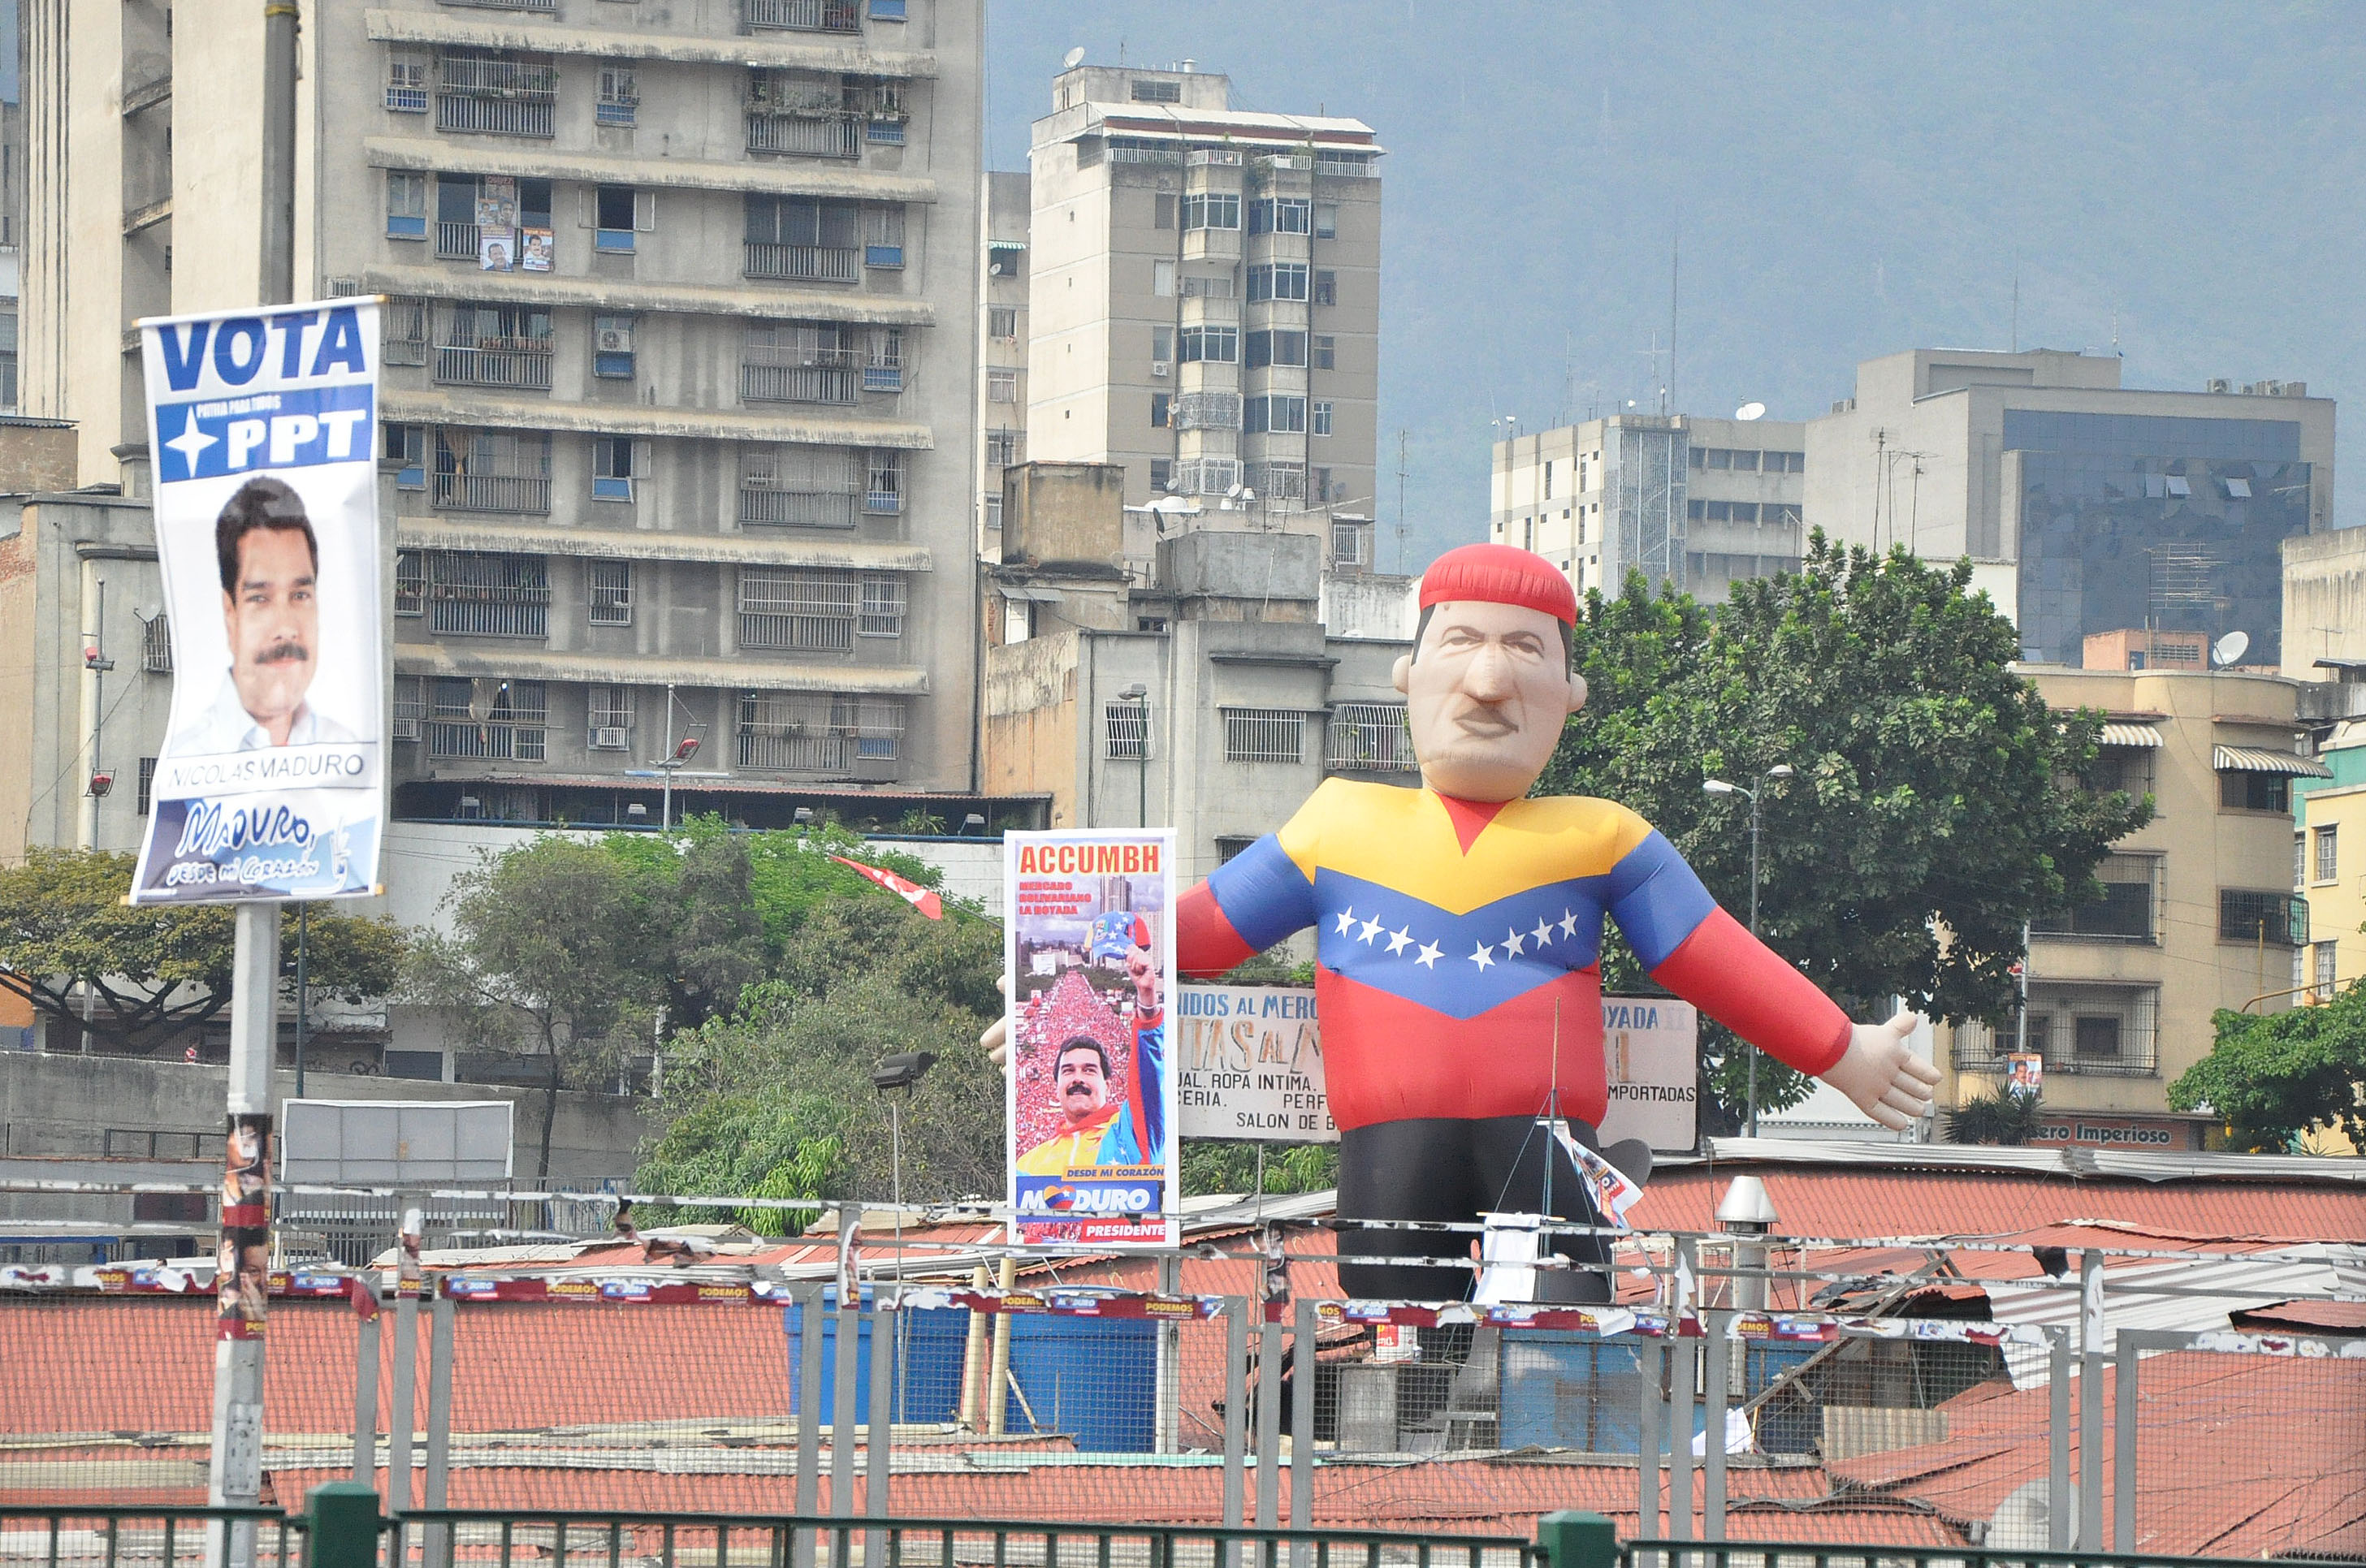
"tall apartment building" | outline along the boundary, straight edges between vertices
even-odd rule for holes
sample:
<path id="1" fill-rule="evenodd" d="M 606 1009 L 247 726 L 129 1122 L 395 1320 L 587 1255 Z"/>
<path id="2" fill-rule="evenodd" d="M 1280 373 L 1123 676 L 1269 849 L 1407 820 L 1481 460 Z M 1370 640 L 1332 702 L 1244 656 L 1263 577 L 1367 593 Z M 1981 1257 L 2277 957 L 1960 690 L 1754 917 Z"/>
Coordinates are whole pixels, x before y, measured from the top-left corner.
<path id="1" fill-rule="evenodd" d="M 2298 684 L 2270 675 L 2147 666 L 2139 669 L 2027 667 L 2040 693 L 2056 711 L 2101 710 L 2107 720 L 2088 785 L 2153 797 L 2155 820 L 2114 846 L 2096 872 L 2104 894 L 2096 903 L 2038 919 L 2029 956 L 2027 1046 L 2045 1058 L 2045 1103 L 2069 1117 L 2086 1116 L 2103 1139 L 2193 1147 L 2194 1126 L 2180 1127 L 2167 1111 L 2166 1087 L 2213 1048 L 2215 1010 L 2279 1011 L 2291 1004 L 2311 939 L 2307 901 L 2296 892 L 2292 794 L 2295 783 L 2328 775 L 2323 764 L 2299 753 Z M 1993 1089 L 2021 1036 L 2014 1023 L 1997 1029 L 1968 1024 L 1947 1032 L 1955 1100 Z M 2132 1138 L 2091 1120 L 2097 1114 L 2140 1117 Z"/>
<path id="2" fill-rule="evenodd" d="M 1631 569 L 1656 586 L 1670 579 L 1704 602 L 1724 602 L 1733 582 L 1796 568 L 1803 551 L 1804 426 L 1794 422 L 1621 414 L 1497 442 L 1493 449 L 1490 538 L 1538 552 L 1559 566 L 1578 590 L 1617 595 Z"/>
<path id="3" fill-rule="evenodd" d="M 1003 501 L 1001 470 L 1024 462 L 1029 319 L 1029 177 L 1023 173 L 989 172 L 986 176 L 985 234 L 981 254 L 983 318 L 980 323 L 981 419 L 977 434 L 979 471 L 982 478 L 976 521 L 979 551 L 983 559 L 999 560 Z"/>
<path id="4" fill-rule="evenodd" d="M 595 0 L 392 1 L 307 8 L 299 50 L 297 292 L 386 295 L 384 510 L 391 519 L 396 814 L 596 823 L 657 816 L 660 760 L 694 736 L 697 755 L 675 774 L 675 801 L 769 825 L 806 801 L 892 820 L 903 795 L 974 788 L 973 640 L 981 0 L 700 0 L 666 6 Z M 166 0 L 65 0 L 30 12 L 27 410 L 78 421 L 80 479 L 146 493 L 137 317 L 252 303 L 259 281 L 260 9 L 175 18 Z"/>
<path id="5" fill-rule="evenodd" d="M 1163 71 L 1079 66 L 1054 77 L 1053 113 L 1035 122 L 1031 151 L 1025 450 L 1031 459 L 1120 465 L 1130 506 L 1172 495 L 1247 523 L 1316 535 L 1330 564 L 1369 568 L 1375 470 L 1381 151 L 1371 128 L 1352 118 L 1242 111 L 1230 107 L 1228 77 L 1189 68 Z M 1153 534 L 1144 529 L 1127 553 L 1145 577 Z"/>
<path id="6" fill-rule="evenodd" d="M 1884 548 L 1903 543 L 1928 558 L 1972 557 L 1977 583 L 2019 627 L 2025 659 L 2076 665 L 2087 634 L 2133 627 L 2248 636 L 2247 663 L 2279 664 L 2282 627 L 2280 546 L 2287 537 L 2331 530 L 2335 406 L 2296 382 L 2212 383 L 2199 393 L 2123 388 L 2118 357 L 2044 351 L 2014 353 L 1921 348 L 1859 364 L 1854 394 L 1807 425 L 1806 521 L 1842 540 Z"/>

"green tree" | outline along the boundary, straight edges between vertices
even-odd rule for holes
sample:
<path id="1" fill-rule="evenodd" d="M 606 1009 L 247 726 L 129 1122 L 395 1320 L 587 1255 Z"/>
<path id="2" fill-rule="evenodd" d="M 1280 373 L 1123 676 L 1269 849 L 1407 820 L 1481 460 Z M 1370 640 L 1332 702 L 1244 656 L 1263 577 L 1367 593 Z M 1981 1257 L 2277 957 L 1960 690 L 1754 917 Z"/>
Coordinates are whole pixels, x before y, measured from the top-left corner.
<path id="1" fill-rule="evenodd" d="M 233 910 L 228 905 L 127 905 L 137 857 L 126 853 L 32 847 L 20 863 L 0 868 L 0 985 L 62 1025 L 78 1031 L 84 1026 L 83 998 L 90 998 L 89 1030 L 115 1054 L 145 1054 L 177 1039 L 220 1014 L 230 1000 L 235 939 Z M 397 983 L 405 946 L 402 933 L 389 920 L 337 914 L 316 909 L 309 918 L 308 984 L 354 1002 L 389 993 Z M 289 906 L 282 916 L 282 976 L 293 981 L 296 913 Z"/>
<path id="2" fill-rule="evenodd" d="M 417 940 L 406 975 L 406 999 L 442 1010 L 457 1036 L 480 1049 L 530 1052 L 546 1058 L 547 1071 L 537 1176 L 546 1180 L 558 1092 L 562 1080 L 604 1059 L 605 1042 L 620 1023 L 652 1005 L 663 984 L 664 940 L 652 940 L 648 889 L 625 863 L 601 845 L 546 834 L 483 861 L 456 878 L 445 902 L 451 933 L 423 935 Z"/>
<path id="3" fill-rule="evenodd" d="M 1196 1138 L 1183 1141 L 1180 1181 L 1186 1197 L 1225 1193 L 1255 1193 L 1258 1192 L 1257 1143 L 1245 1140 Z M 1337 1146 L 1334 1144 L 1267 1145 L 1261 1193 L 1269 1195 L 1318 1192 L 1337 1185 Z"/>
<path id="4" fill-rule="evenodd" d="M 2215 1039 L 2212 1051 L 2169 1087 L 2169 1103 L 2181 1112 L 2206 1108 L 2223 1119 L 2235 1148 L 2280 1152 L 2294 1148 L 2304 1135 L 2321 1126 L 2340 1133 L 2354 1148 L 2366 1148 L 2366 980 L 2353 981 L 2327 1003 L 2261 1015 L 2220 1009 L 2214 1015 Z"/>
<path id="5" fill-rule="evenodd" d="M 1731 602 L 1710 613 L 1678 593 L 1653 599 L 1635 577 L 1615 600 L 1590 595 L 1575 651 L 1591 692 L 1539 786 L 1540 792 L 1601 794 L 1634 807 L 1669 837 L 1729 910 L 1749 908 L 1749 800 L 1703 793 L 1711 776 L 1762 788 L 1761 930 L 1766 940 L 1859 1017 L 1898 994 L 1943 1018 L 1999 1018 L 2010 1008 L 2022 921 L 2101 896 L 2091 872 L 2113 841 L 2150 820 L 2150 801 L 2083 789 L 2078 775 L 2092 760 L 2101 715 L 2057 716 L 2011 666 L 2019 651 L 2013 627 L 1971 589 L 1969 563 L 1933 567 L 1898 549 L 1885 558 L 1834 545 L 1815 532 L 1800 572 L 1734 586 Z M 1747 1058 L 1718 1033 L 1705 1043 L 1704 1111 L 1714 1123 L 1731 1117 Z M 1805 1095 L 1805 1080 L 1761 1063 L 1761 1106 Z M 1622 945 L 1606 944 L 1605 986 L 1618 990 L 1642 980 Z M 1795 769 L 1789 780 L 1763 780 L 1778 762 Z"/>

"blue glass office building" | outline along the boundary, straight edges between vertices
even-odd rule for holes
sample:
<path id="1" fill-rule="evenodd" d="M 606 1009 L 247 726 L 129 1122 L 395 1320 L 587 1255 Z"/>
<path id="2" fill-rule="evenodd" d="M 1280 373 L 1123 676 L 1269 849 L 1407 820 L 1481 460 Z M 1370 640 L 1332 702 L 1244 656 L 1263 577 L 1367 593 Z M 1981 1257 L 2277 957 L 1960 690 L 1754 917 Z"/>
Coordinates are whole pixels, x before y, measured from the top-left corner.
<path id="1" fill-rule="evenodd" d="M 2302 427 L 2297 421 L 2063 412 L 2003 409 L 2003 449 L 2018 458 L 2021 520 L 2018 622 L 2024 659 L 2078 666 L 2088 633 L 2128 628 L 2248 633 L 2245 664 L 2273 665 L 2281 658 L 2281 541 L 2309 527 L 2312 465 L 2301 460 Z"/>

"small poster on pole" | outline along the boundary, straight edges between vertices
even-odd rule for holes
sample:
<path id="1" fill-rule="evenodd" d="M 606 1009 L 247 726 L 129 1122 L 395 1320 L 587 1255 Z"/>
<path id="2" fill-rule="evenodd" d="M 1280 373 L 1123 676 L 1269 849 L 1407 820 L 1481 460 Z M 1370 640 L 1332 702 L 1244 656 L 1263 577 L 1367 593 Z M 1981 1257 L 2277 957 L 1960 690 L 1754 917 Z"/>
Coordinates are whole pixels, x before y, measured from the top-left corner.
<path id="1" fill-rule="evenodd" d="M 136 904 L 367 897 L 376 882 L 384 810 L 384 662 L 375 421 L 380 301 L 353 298 L 141 322 L 155 482 L 154 519 L 175 674 L 166 738 L 153 772 L 152 805 L 131 896 Z"/>
<path id="2" fill-rule="evenodd" d="M 1006 924 L 1006 959 L 1013 982 L 1008 1026 L 1012 1054 L 1008 1083 L 1008 1155 L 1014 1239 L 1025 1246 L 1089 1245 L 1097 1249 L 1175 1246 L 1179 1234 L 1176 1088 L 1169 1054 L 1167 1002 L 1174 969 L 1172 830 L 1011 834 L 1005 839 L 1010 915 Z"/>

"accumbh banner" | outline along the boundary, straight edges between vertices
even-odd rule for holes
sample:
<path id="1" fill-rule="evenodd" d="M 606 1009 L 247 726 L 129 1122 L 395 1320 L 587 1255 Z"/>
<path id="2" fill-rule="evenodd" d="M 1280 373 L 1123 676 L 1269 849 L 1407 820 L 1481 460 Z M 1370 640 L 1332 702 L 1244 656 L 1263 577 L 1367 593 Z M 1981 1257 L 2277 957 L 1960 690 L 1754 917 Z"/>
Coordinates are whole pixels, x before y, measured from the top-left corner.
<path id="1" fill-rule="evenodd" d="M 348 299 L 141 322 L 156 527 L 175 674 L 168 734 L 154 770 L 152 812 L 131 898 L 148 903 L 367 896 L 376 882 L 383 812 L 384 690 L 375 420 L 379 331 L 376 300 Z"/>
<path id="2" fill-rule="evenodd" d="M 1174 835 L 1167 830 L 1008 834 L 1005 848 L 1010 913 L 1005 926 L 1010 997 L 1008 1148 L 1014 1237 L 1021 1245 L 1173 1246 L 1179 1236 L 1176 1088 L 1169 1053 L 1167 1005 L 1173 975 Z"/>

